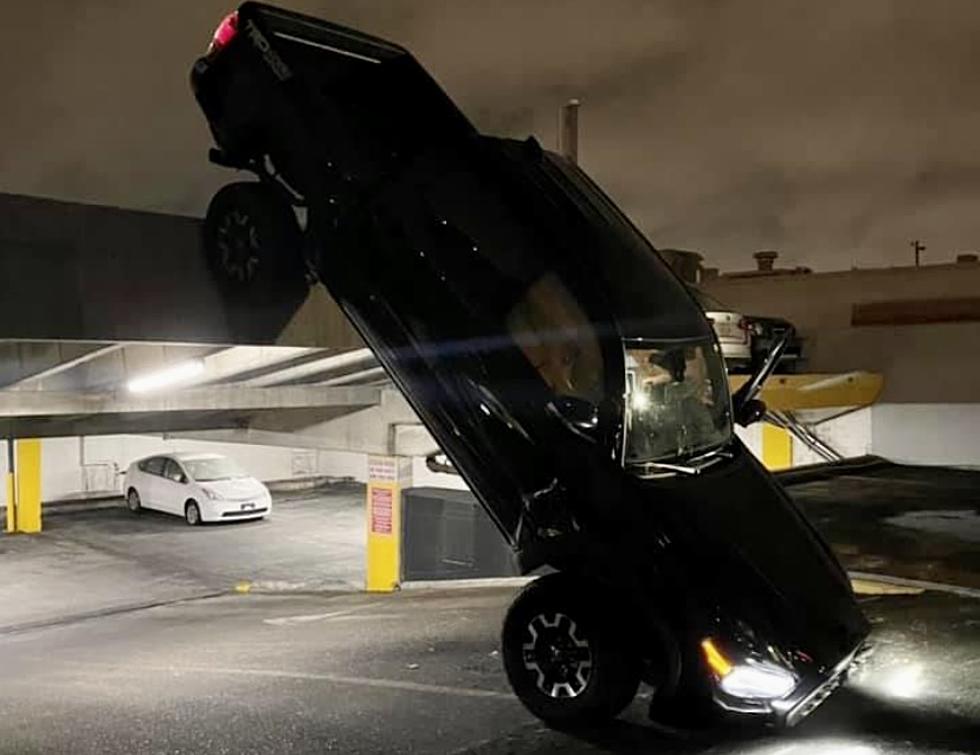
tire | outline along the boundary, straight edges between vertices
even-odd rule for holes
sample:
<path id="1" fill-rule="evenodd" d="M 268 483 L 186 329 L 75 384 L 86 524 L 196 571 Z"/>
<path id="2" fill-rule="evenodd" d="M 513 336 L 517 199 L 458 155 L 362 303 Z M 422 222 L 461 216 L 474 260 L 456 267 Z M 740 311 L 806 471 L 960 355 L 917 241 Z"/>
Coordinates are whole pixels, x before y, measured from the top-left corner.
<path id="1" fill-rule="evenodd" d="M 226 185 L 215 194 L 210 203 L 203 224 L 203 246 L 209 268 L 223 287 L 234 292 L 254 290 L 294 289 L 306 286 L 306 267 L 303 261 L 303 235 L 291 206 L 271 185 L 255 182 L 239 182 Z"/>
<path id="2" fill-rule="evenodd" d="M 540 578 L 529 585 L 516 597 L 505 618 L 502 636 L 502 650 L 506 673 L 516 695 L 531 713 L 555 728 L 572 728 L 606 723 L 616 717 L 634 698 L 640 679 L 640 664 L 629 649 L 631 643 L 616 627 L 610 611 L 571 578 L 559 573 Z"/>
<path id="3" fill-rule="evenodd" d="M 185 504 L 185 521 L 190 526 L 198 526 L 202 524 L 200 509 L 198 505 L 195 501 L 190 501 Z"/>
<path id="4" fill-rule="evenodd" d="M 140 513 L 142 509 L 140 496 L 135 488 L 130 488 L 127 493 L 126 500 L 127 507 L 130 512 L 136 514 Z"/>

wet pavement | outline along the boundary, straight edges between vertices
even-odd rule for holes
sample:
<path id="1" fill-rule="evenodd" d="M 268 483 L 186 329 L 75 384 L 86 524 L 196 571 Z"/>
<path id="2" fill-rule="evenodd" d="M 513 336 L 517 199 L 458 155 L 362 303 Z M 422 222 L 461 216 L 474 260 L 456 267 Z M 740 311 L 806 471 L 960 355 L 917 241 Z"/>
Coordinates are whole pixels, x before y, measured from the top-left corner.
<path id="1" fill-rule="evenodd" d="M 780 733 L 749 730 L 670 734 L 646 722 L 643 694 L 615 726 L 572 734 L 550 731 L 526 713 L 510 694 L 499 659 L 498 631 L 512 588 L 477 589 L 407 591 L 392 595 L 241 595 L 187 602 L 0 636 L 0 752 L 145 753 L 389 752 L 490 754 L 575 752 L 748 753 L 755 755 L 874 755 L 976 752 L 980 741 L 980 601 L 941 594 L 863 598 L 879 648 L 866 669 L 797 728 Z"/>
<path id="2" fill-rule="evenodd" d="M 980 471 L 878 464 L 823 478 L 786 485 L 787 489 L 814 524 L 830 541 L 846 568 L 853 571 L 878 573 L 980 589 Z"/>

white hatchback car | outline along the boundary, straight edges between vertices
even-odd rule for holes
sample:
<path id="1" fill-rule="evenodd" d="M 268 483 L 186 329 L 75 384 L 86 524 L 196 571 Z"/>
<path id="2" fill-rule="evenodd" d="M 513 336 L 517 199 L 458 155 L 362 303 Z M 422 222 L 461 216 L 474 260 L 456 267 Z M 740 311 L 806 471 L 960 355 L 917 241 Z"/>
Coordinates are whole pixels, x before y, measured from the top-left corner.
<path id="1" fill-rule="evenodd" d="M 203 522 L 257 519 L 268 515 L 272 508 L 271 496 L 266 486 L 246 473 L 232 459 L 216 454 L 186 454 L 179 453 L 151 456 L 135 462 L 127 470 L 124 484 L 127 506 L 133 513 L 147 508 L 183 516 L 188 524 L 197 525 Z"/>
<path id="2" fill-rule="evenodd" d="M 741 314 L 722 304 L 701 290 L 691 286 L 692 292 L 711 323 L 718 339 L 724 360 L 729 373 L 750 371 L 752 358 L 750 331 L 748 322 Z"/>

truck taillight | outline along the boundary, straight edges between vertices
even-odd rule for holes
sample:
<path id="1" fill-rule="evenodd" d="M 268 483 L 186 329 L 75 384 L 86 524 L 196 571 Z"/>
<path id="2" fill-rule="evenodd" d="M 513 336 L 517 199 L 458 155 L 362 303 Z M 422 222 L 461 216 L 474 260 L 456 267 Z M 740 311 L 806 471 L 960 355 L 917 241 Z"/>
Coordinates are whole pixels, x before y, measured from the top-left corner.
<path id="1" fill-rule="evenodd" d="M 225 17 L 221 22 L 215 31 L 211 42 L 208 49 L 208 55 L 219 51 L 228 45 L 236 35 L 238 30 L 238 11 L 236 10 Z"/>

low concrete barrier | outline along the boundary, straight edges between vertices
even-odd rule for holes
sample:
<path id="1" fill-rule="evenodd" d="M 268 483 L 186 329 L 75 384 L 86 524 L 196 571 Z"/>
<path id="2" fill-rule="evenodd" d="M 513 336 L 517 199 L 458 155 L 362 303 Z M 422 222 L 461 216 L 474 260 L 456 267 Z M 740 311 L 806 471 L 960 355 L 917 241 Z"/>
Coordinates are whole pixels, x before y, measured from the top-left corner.
<path id="1" fill-rule="evenodd" d="M 403 490 L 402 535 L 402 581 L 488 578 L 517 576 L 519 572 L 513 552 L 471 492 L 430 487 L 416 487 Z"/>

